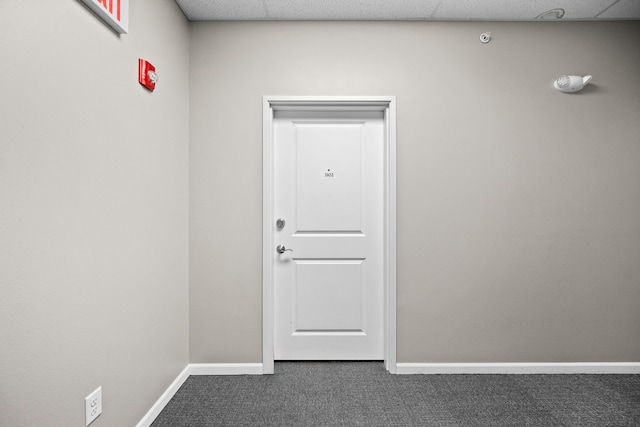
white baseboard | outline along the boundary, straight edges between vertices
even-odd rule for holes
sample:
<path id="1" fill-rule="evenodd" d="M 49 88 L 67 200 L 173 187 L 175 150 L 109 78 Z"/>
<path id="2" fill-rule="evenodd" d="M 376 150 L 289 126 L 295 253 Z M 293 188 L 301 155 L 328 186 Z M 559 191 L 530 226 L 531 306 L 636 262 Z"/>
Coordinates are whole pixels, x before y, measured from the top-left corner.
<path id="1" fill-rule="evenodd" d="M 614 362 L 610 363 L 601 363 L 397 363 L 397 374 L 640 374 L 640 363 L 635 362 L 623 363 Z"/>
<path id="2" fill-rule="evenodd" d="M 184 369 L 138 423 L 135 427 L 149 427 L 190 375 L 259 375 L 263 374 L 263 367 L 262 363 L 234 363 L 230 364 L 224 363 L 215 364 L 189 364 Z"/>
<path id="3" fill-rule="evenodd" d="M 204 364 L 189 364 L 190 371 L 190 375 L 263 375 L 263 363 L 206 363 Z"/>
<path id="4" fill-rule="evenodd" d="M 156 402 L 135 427 L 149 427 L 179 389 L 189 376 L 189 365 L 183 369 L 183 370 Z"/>

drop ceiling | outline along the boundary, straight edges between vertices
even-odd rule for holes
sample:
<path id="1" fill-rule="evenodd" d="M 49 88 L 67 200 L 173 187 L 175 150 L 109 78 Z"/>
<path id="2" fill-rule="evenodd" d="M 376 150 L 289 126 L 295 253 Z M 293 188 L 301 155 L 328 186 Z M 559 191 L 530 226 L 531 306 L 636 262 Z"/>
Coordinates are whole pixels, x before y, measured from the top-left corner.
<path id="1" fill-rule="evenodd" d="M 602 20 L 640 20 L 640 0 L 175 0 L 189 20 L 237 21 L 241 20 L 272 21 L 287 20 L 401 20 L 524 21 L 533 21 L 541 19 L 560 21 L 583 20 L 597 21 Z"/>

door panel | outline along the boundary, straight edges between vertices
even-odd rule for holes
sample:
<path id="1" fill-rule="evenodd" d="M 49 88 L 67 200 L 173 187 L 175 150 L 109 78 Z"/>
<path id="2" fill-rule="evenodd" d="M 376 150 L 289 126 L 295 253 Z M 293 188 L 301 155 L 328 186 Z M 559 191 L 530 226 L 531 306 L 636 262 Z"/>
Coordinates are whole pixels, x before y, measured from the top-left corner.
<path id="1" fill-rule="evenodd" d="M 293 299 L 294 318 L 293 333 L 308 332 L 320 333 L 330 331 L 335 332 L 363 332 L 363 260 L 296 260 L 296 266 L 295 289 Z"/>
<path id="2" fill-rule="evenodd" d="M 275 230 L 275 240 L 290 250 L 283 253 L 273 252 L 274 274 L 274 357 L 281 360 L 329 359 L 336 360 L 383 358 L 383 194 L 384 123 L 382 112 L 352 111 L 309 111 L 303 112 L 281 111 L 274 116 L 274 217 L 285 219 L 285 227 Z"/>
<path id="3" fill-rule="evenodd" d="M 336 124 L 337 123 L 309 124 L 296 123 L 295 127 L 297 143 L 295 147 L 297 184 L 296 188 L 298 232 L 329 232 L 360 231 L 362 222 L 362 178 L 361 173 L 362 151 L 362 130 L 364 123 Z"/>

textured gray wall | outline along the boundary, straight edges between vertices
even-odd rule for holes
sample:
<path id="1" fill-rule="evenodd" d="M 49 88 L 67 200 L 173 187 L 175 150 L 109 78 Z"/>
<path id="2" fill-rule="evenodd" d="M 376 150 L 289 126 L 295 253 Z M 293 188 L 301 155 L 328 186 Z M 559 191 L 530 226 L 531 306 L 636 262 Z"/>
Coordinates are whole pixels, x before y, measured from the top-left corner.
<path id="1" fill-rule="evenodd" d="M 173 0 L 131 0 L 129 34 L 119 37 L 78 1 L 41 1 L 1 0 L 0 5 L 0 251 L 0 425 L 9 427 L 84 426 L 84 397 L 101 384 L 103 391 L 103 413 L 91 427 L 134 426 L 188 363 L 188 83 L 189 26 Z M 147 58 L 157 66 L 161 81 L 154 94 L 149 94 L 137 84 L 137 57 Z"/>
<path id="2" fill-rule="evenodd" d="M 405 22 L 349 23 L 302 22 L 298 23 L 192 23 L 190 90 L 190 358 L 192 362 L 261 362 L 261 305 L 262 95 L 397 95 L 398 207 L 398 362 L 511 362 L 640 361 L 640 79 L 640 27 L 637 22 L 574 23 L 409 23 Z M 594 74 L 593 83 L 580 94 L 563 94 L 552 89 L 553 79 L 562 74 Z M 479 42 L 479 34 L 489 30 L 494 38 L 487 46 Z"/>

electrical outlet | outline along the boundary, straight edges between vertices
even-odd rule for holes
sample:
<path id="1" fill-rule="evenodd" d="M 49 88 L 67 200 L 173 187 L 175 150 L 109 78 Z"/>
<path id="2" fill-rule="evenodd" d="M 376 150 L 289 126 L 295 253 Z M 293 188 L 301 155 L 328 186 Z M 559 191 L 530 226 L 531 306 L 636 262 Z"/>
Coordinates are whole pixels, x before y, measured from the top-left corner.
<path id="1" fill-rule="evenodd" d="M 102 391 L 100 386 L 97 389 L 85 398 L 85 409 L 86 427 L 97 418 L 102 412 Z"/>

